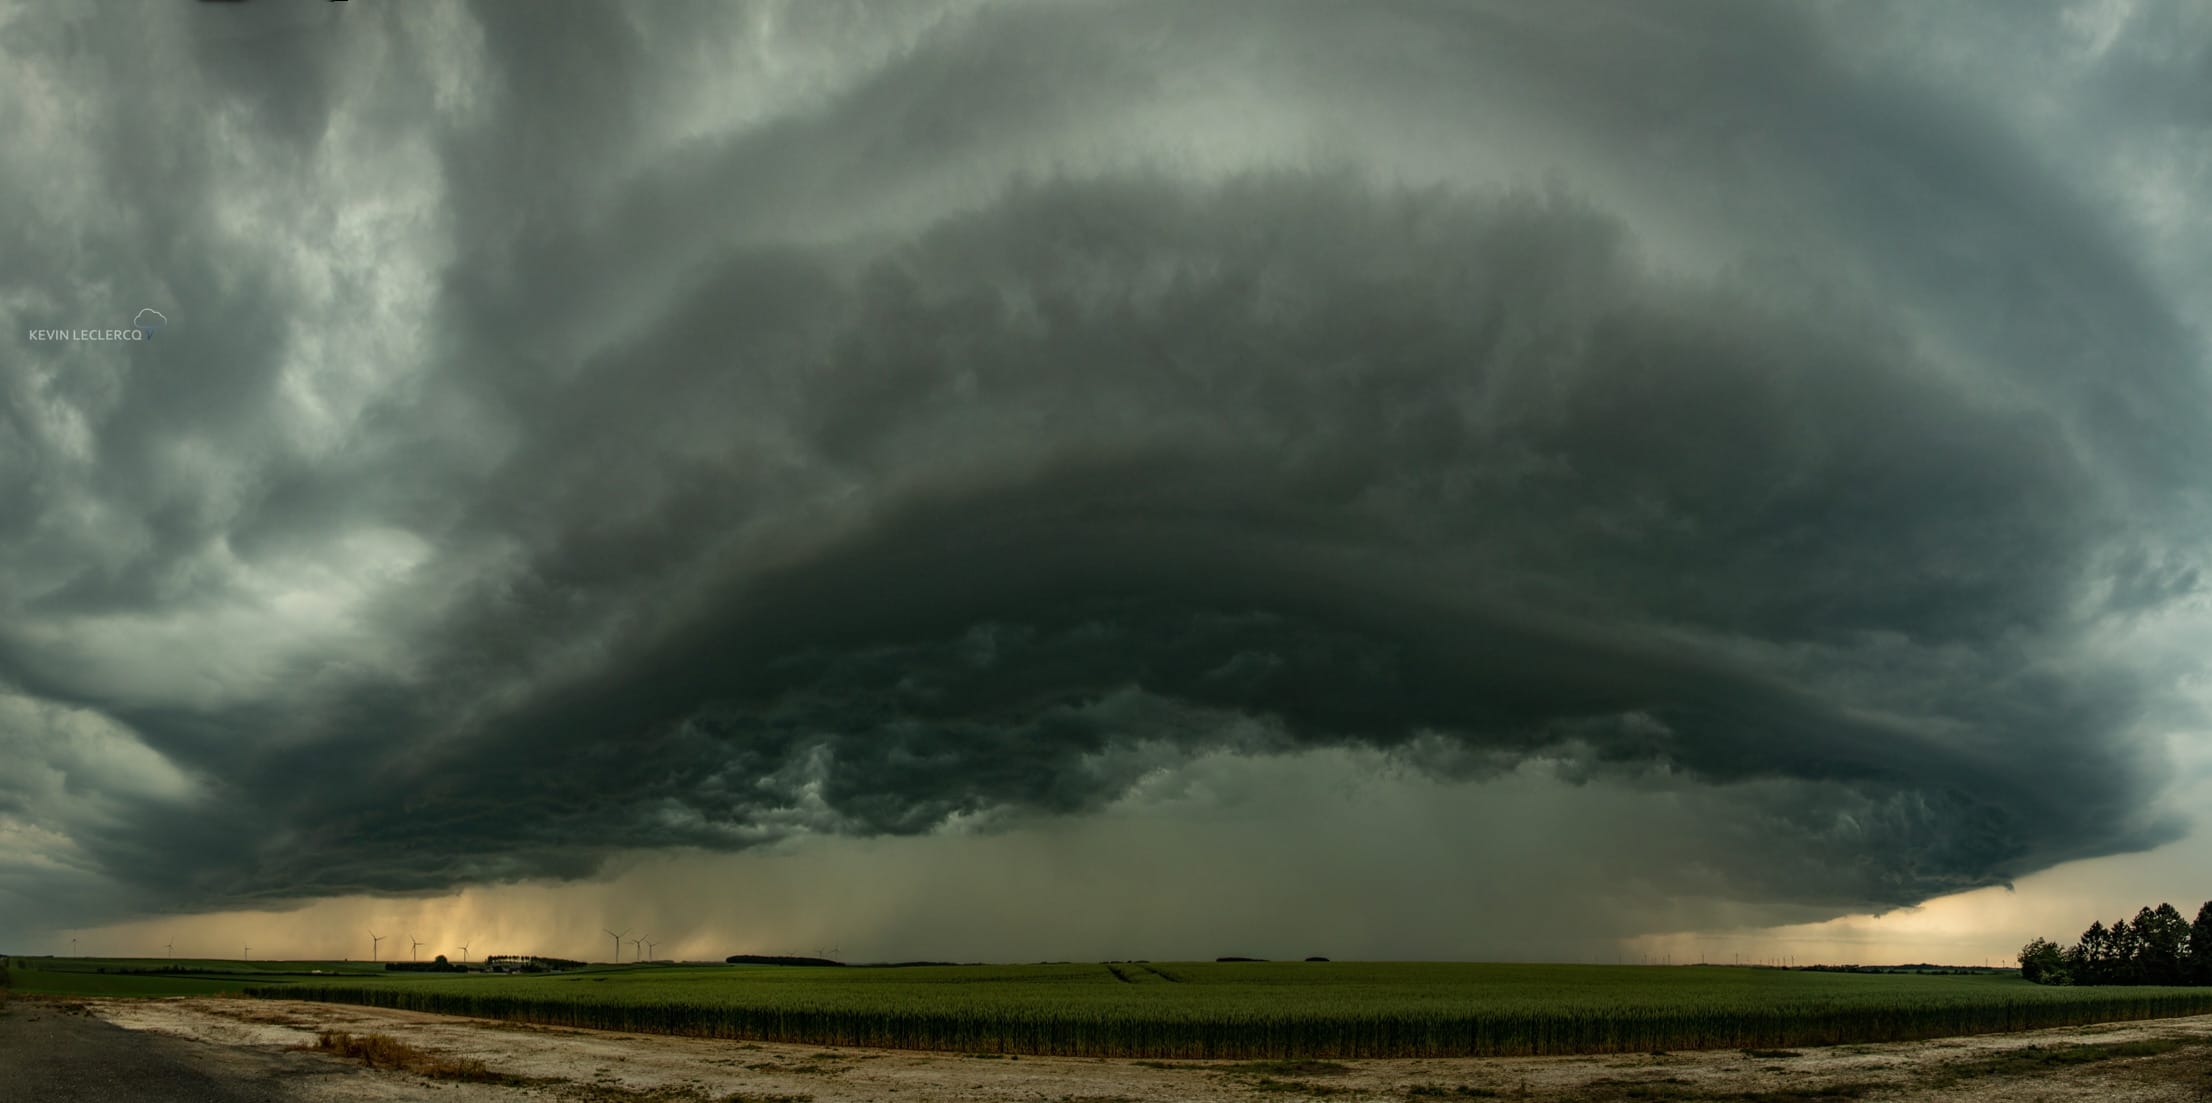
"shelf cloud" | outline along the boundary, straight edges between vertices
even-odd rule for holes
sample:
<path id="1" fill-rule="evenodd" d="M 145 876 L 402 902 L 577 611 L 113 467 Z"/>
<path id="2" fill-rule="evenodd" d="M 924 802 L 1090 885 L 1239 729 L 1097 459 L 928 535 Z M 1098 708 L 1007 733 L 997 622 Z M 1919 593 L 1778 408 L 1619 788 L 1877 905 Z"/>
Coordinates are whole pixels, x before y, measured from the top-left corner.
<path id="1" fill-rule="evenodd" d="M 1628 852 L 1640 829 L 1695 833 L 1701 849 L 1641 866 L 1651 898 L 1720 900 L 1781 922 L 1887 909 L 2185 838 L 2171 740 L 2198 739 L 2212 385 L 2204 335 L 2185 311 L 2206 287 L 2208 79 L 2187 6 L 2036 9 L 2010 46 L 1958 8 L 1405 4 L 1121 4 L 485 6 L 147 17 L 173 33 L 105 34 L 122 9 L 0 17 L 0 134 L 35 153 L 0 167 L 27 215 L 0 221 L 0 310 L 17 330 L 161 310 L 177 324 L 148 346 L 23 346 L 0 380 L 0 785 L 0 927 L 31 929 L 602 874 L 614 856 L 926 836 L 947 869 L 1088 822 L 1132 849 L 1168 845 L 1141 826 L 1164 780 L 1274 762 L 1418 781 L 1425 802 L 1529 807 L 1532 777 L 1587 813 L 1541 848 Z M 1342 854 L 1443 879 L 1485 845 L 1427 814 L 1344 829 Z M 261 36 L 283 36 L 282 65 L 231 64 Z M 1208 787 L 1178 790 L 1172 815 L 1203 824 Z M 1282 781 L 1267 806 L 1294 817 L 1307 784 Z"/>

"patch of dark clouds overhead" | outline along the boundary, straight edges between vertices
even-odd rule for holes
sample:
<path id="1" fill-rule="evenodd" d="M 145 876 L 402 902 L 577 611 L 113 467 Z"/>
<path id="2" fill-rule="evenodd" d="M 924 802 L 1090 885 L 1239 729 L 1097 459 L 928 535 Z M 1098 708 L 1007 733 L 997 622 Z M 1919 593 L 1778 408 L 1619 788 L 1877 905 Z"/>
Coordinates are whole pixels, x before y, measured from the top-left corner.
<path id="1" fill-rule="evenodd" d="M 1740 201 L 1747 224 L 1714 271 L 1685 271 L 1612 199 L 1634 183 L 1562 171 L 1548 187 L 1397 183 L 1388 164 L 1189 172 L 1145 160 L 1081 171 L 1003 171 L 993 153 L 1114 112 L 1127 74 L 1172 83 L 1235 28 L 1214 10 L 1134 5 L 997 11 L 953 18 L 831 99 L 650 167 L 595 163 L 649 114 L 645 44 L 693 14 L 484 9 L 489 120 L 440 146 L 454 233 L 427 371 L 369 402 L 341 447 L 310 459 L 275 444 L 276 336 L 248 325 L 160 379 L 129 373 L 102 411 L 91 472 L 32 511 L 58 517 L 75 498 L 141 519 L 142 554 L 6 593 L 18 627 L 0 629 L 0 678 L 18 693 L 99 712 L 195 777 L 201 799 L 143 799 L 76 842 L 148 909 L 441 889 L 477 880 L 586 876 L 618 849 L 753 846 L 801 833 L 919 834 L 1005 812 L 1018 821 L 1104 810 L 1153 768 L 1225 749 L 1256 756 L 1354 746 L 1471 783 L 1540 759 L 1578 783 L 1691 793 L 1729 845 L 1680 882 L 1793 909 L 1887 908 L 2173 838 L 2143 720 L 2160 687 L 2083 646 L 2103 618 L 2165 608 L 2198 592 L 2196 564 L 2176 554 L 2203 459 L 2203 354 L 2095 211 L 1937 89 L 1862 88 L 1806 20 L 1727 4 L 1653 16 L 1419 5 L 1263 10 L 1249 49 L 1203 72 L 1264 87 L 1303 57 L 1318 88 L 1374 86 L 1342 111 L 1448 129 L 1450 103 L 1377 70 L 1377 43 L 1408 43 L 1471 89 L 1503 82 L 1525 126 L 1658 172 L 1650 193 L 1699 217 Z M 407 531 L 426 551 L 351 613 L 380 659 L 326 642 L 283 653 L 265 691 L 194 703 L 116 688 L 66 647 L 72 624 L 235 601 L 197 558 L 213 540 L 250 562 L 310 554 L 329 533 L 371 525 Z M 200 497 L 162 472 L 159 444 L 189 437 L 238 461 L 245 490 Z M 272 133 L 309 143 L 326 100 L 243 96 Z M 19 386 L 5 455 L 53 451 Z M 966 202 L 916 215 L 896 203 L 964 170 Z M 850 199 L 852 233 L 812 237 L 807 219 Z M 237 290 L 283 309 L 282 282 L 264 271 Z M 1054 94 L 1004 104 L 1023 79 Z"/>

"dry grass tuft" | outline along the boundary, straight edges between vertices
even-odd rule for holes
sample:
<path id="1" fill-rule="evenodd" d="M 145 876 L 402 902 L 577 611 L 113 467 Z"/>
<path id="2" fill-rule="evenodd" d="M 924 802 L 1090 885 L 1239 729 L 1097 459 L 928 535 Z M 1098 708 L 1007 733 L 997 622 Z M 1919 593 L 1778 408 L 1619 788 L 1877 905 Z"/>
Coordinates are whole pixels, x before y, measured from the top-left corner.
<path id="1" fill-rule="evenodd" d="M 1333 1076 L 1344 1075 L 1352 1071 L 1350 1067 L 1339 1062 L 1309 1059 L 1248 1061 L 1224 1067 L 1222 1071 L 1232 1073 L 1259 1074 L 1274 1076 Z"/>
<path id="2" fill-rule="evenodd" d="M 356 1034 L 328 1030 L 320 1032 L 314 1049 L 343 1057 L 362 1060 L 367 1067 L 400 1070 L 435 1079 L 491 1083 L 521 1083 L 521 1078 L 492 1071 L 480 1060 L 449 1057 L 420 1048 L 383 1033 Z"/>

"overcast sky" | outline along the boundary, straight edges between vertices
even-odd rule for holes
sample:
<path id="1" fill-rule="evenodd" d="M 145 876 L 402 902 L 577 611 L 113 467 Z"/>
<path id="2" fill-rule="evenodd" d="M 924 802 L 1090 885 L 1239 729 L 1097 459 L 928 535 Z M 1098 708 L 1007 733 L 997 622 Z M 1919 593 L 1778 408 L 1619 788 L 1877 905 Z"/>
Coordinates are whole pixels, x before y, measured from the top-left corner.
<path id="1" fill-rule="evenodd" d="M 607 955 L 603 926 L 657 937 L 661 956 L 830 948 L 860 959 L 1277 956 L 1634 959 L 1646 954 L 1974 961 L 2158 901 L 2212 898 L 2212 602 L 2212 7 L 2177 3 L 878 2 L 0 4 L 0 950 L 89 952 L 365 956 L 368 928 L 472 951 Z"/>

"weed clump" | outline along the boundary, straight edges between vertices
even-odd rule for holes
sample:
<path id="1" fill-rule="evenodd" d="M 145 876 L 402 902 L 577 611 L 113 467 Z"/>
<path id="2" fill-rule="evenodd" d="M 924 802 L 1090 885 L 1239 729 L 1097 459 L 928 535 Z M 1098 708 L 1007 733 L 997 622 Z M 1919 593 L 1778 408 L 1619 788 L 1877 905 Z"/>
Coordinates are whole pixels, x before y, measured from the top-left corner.
<path id="1" fill-rule="evenodd" d="M 347 1058 L 362 1060 L 367 1067 L 406 1071 L 434 1079 L 484 1083 L 519 1084 L 522 1078 L 492 1071 L 480 1060 L 448 1057 L 412 1045 L 384 1033 L 353 1034 L 346 1031 L 320 1031 L 314 1049 Z"/>

